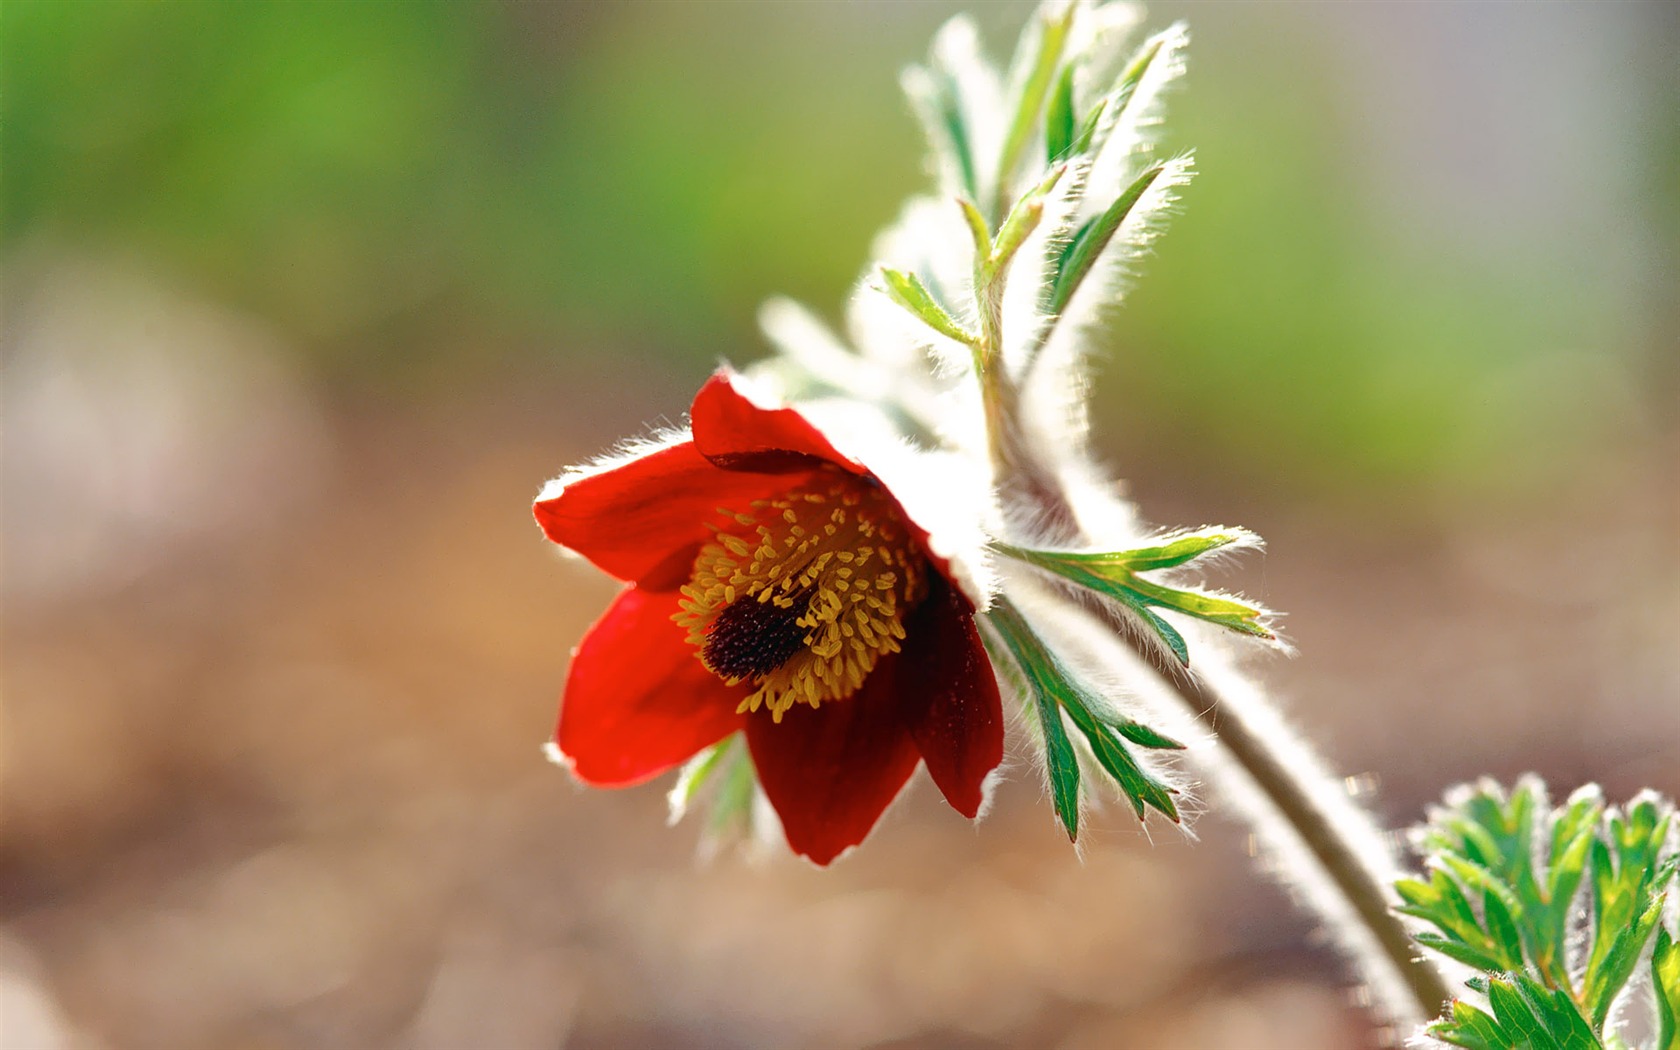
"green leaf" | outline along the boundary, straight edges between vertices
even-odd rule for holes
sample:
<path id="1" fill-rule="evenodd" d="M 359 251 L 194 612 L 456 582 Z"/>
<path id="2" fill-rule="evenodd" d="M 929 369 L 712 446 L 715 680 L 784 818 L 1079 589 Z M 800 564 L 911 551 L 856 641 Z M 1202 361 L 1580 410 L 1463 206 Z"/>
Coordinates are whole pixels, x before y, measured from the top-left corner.
<path id="1" fill-rule="evenodd" d="M 1062 720 L 1061 713 L 1052 696 L 1045 691 L 1035 691 L 1034 698 L 1046 748 L 1046 758 L 1055 811 L 1063 824 L 1070 841 L 1076 841 L 1078 832 L 1078 804 L 1080 775 L 1076 756 Z"/>
<path id="2" fill-rule="evenodd" d="M 1460 1007 L 1430 1028 L 1439 1038 L 1461 1045 L 1599 1050 L 1626 1046 L 1620 1035 L 1606 1029 L 1613 1005 L 1634 978 L 1648 944 L 1660 1050 L 1680 1050 L 1675 1031 L 1680 997 L 1680 957 L 1661 921 L 1668 886 L 1680 864 L 1669 838 L 1674 808 L 1655 796 L 1641 795 L 1623 813 L 1605 809 L 1597 790 L 1577 791 L 1563 807 L 1551 808 L 1542 783 L 1527 778 L 1507 794 L 1489 783 L 1454 796 L 1449 808 L 1432 813 L 1428 828 L 1418 838 L 1431 872 L 1429 879 L 1403 879 L 1394 886 L 1403 903 L 1396 911 L 1431 922 L 1439 932 L 1416 934 L 1417 944 L 1483 971 L 1466 985 L 1485 994 L 1493 1013 L 1490 1021 Z M 1585 951 L 1585 962 L 1574 974 L 1566 964 L 1571 951 Z M 1469 902 L 1462 889 L 1480 897 L 1480 919 L 1468 914 Z"/>
<path id="3" fill-rule="evenodd" d="M 990 257 L 992 250 L 991 235 L 984 218 L 971 200 L 964 198 L 957 201 L 971 234 L 975 249 L 976 268 L 984 260 Z"/>
<path id="4" fill-rule="evenodd" d="M 1267 615 L 1267 610 L 1225 597 L 1161 585 L 1135 575 L 1126 587 L 1146 603 L 1168 608 L 1237 632 L 1269 640 L 1276 636 L 1261 622 Z"/>
<path id="5" fill-rule="evenodd" d="M 1550 1034 L 1542 1020 L 1536 1016 L 1527 999 L 1520 993 L 1512 982 L 1503 980 L 1489 981 L 1488 997 L 1494 1012 L 1502 1027 L 1516 1036 L 1520 1043 L 1533 1047 L 1537 1050 L 1561 1050 L 1560 1045 Z"/>
<path id="6" fill-rule="evenodd" d="M 939 45 L 936 40 L 934 58 L 925 66 L 915 66 L 906 71 L 902 82 L 917 117 L 922 126 L 946 191 L 979 199 L 977 171 L 960 85 L 939 54 Z"/>
<path id="7" fill-rule="evenodd" d="M 1071 63 L 1064 67 L 1055 89 L 1051 95 L 1046 115 L 1045 132 L 1046 155 L 1047 163 L 1054 164 L 1067 158 L 1071 151 L 1077 133 L 1074 109 L 1074 82 L 1075 66 Z"/>
<path id="8" fill-rule="evenodd" d="M 708 834 L 720 836 L 745 827 L 750 824 L 753 799 L 756 787 L 756 774 L 743 742 L 738 741 L 727 756 L 727 765 L 722 769 L 708 825 Z"/>
<path id="9" fill-rule="evenodd" d="M 1653 948 L 1651 963 L 1651 976 L 1657 1008 L 1659 1032 L 1656 1050 L 1680 1050 L 1680 943 L 1671 937 L 1666 928 L 1659 926 Z"/>
<path id="10" fill-rule="evenodd" d="M 1058 164 L 1043 179 L 1016 202 L 1001 225 L 994 240 L 991 252 L 984 263 L 976 284 L 984 286 L 997 280 L 1006 270 L 1019 248 L 1037 227 L 1042 219 L 1045 200 L 1068 169 L 1065 164 Z"/>
<path id="11" fill-rule="evenodd" d="M 1157 750 L 1185 750 L 1184 744 L 1142 723 L 1130 719 L 1111 711 L 1094 710 L 1093 713 L 1097 719 L 1118 731 L 1122 737 L 1145 748 Z"/>
<path id="12" fill-rule="evenodd" d="M 1046 5 L 1023 35 L 1016 64 L 1024 73 L 1018 98 L 1014 101 L 1014 113 L 1000 151 L 997 184 L 1000 205 L 1022 156 L 1027 142 L 1043 108 L 1077 9 L 1075 4 L 1067 4 L 1059 12 Z"/>
<path id="13" fill-rule="evenodd" d="M 1440 1021 L 1431 1026 L 1430 1033 L 1448 1042 L 1473 1050 L 1510 1050 L 1515 1040 L 1505 1032 L 1494 1018 L 1472 1005 L 1461 1001 L 1453 1001 L 1450 1021 Z"/>
<path id="14" fill-rule="evenodd" d="M 703 750 L 694 756 L 682 767 L 677 781 L 667 796 L 669 811 L 669 821 L 673 826 L 680 821 L 698 796 L 706 787 L 736 739 L 733 735 Z"/>
<path id="15" fill-rule="evenodd" d="M 1483 971 L 1499 971 L 1502 967 L 1501 960 L 1487 951 L 1446 936 L 1428 933 L 1418 933 L 1413 938 L 1418 944 L 1467 965 Z"/>
<path id="16" fill-rule="evenodd" d="M 1065 699 L 1064 706 L 1075 725 L 1086 738 L 1098 763 L 1118 782 L 1140 820 L 1144 818 L 1146 804 L 1155 808 L 1177 823 L 1180 818 L 1169 789 L 1143 770 L 1107 724 L 1095 716 L 1081 697 L 1076 694 Z M 1183 746 L 1169 741 L 1167 746 Z"/>
<path id="17" fill-rule="evenodd" d="M 1181 633 L 1158 615 L 1140 603 L 1132 607 L 1156 633 L 1171 650 L 1181 666 L 1188 667 L 1190 662 L 1188 646 Z"/>
<path id="18" fill-rule="evenodd" d="M 1487 925 L 1487 930 L 1493 945 L 1497 946 L 1504 968 L 1516 970 L 1523 966 L 1521 947 L 1522 938 L 1511 912 L 1498 894 L 1490 889 L 1483 893 L 1483 907 Z"/>
<path id="19" fill-rule="evenodd" d="M 939 333 L 972 347 L 979 339 L 955 321 L 933 297 L 916 274 L 881 266 L 880 273 L 889 297 Z"/>
<path id="20" fill-rule="evenodd" d="M 1246 529 L 1234 528 L 1191 533 L 1176 537 L 1163 544 L 1111 553 L 1080 554 L 1075 557 L 1095 562 L 1117 563 L 1134 573 L 1179 567 L 1207 554 L 1235 544 L 1257 545 L 1258 539 Z"/>
<path id="21" fill-rule="evenodd" d="M 1035 632 L 1011 601 L 1000 598 L 984 616 L 1020 675 L 1020 683 L 1032 696 L 1040 722 L 1044 725 L 1047 755 L 1058 812 L 1072 837 L 1076 834 L 1078 770 L 1059 715 L 1064 712 L 1087 741 L 1098 765 L 1113 778 L 1141 820 L 1146 806 L 1157 810 L 1176 822 L 1180 819 L 1170 788 L 1140 765 L 1126 743 L 1153 748 L 1177 748 L 1183 746 L 1142 724 L 1126 719 L 1098 716 L 1104 706 Z"/>
<path id="22" fill-rule="evenodd" d="M 1590 1012 L 1594 1027 L 1602 1027 L 1609 1013 L 1612 1003 L 1632 975 L 1641 953 L 1660 921 L 1667 896 L 1659 894 L 1631 925 L 1618 928 L 1610 939 L 1610 947 L 1598 966 L 1589 968 L 1584 984 L 1583 1006 Z"/>
<path id="23" fill-rule="evenodd" d="M 1063 312 L 1080 286 L 1133 208 L 1164 170 L 1164 164 L 1155 164 L 1144 171 L 1105 211 L 1085 223 L 1065 245 L 1057 262 L 1051 284 L 1048 309 L 1055 315 Z"/>
<path id="24" fill-rule="evenodd" d="M 971 198 L 979 198 L 977 169 L 956 80 L 947 73 L 935 73 L 937 96 L 937 118 L 948 139 L 947 147 L 958 169 L 962 186 Z"/>
<path id="25" fill-rule="evenodd" d="M 1182 666 L 1190 663 L 1187 643 L 1178 631 L 1153 612 L 1153 608 L 1168 608 L 1241 633 L 1273 641 L 1276 635 L 1263 623 L 1269 613 L 1264 609 L 1221 596 L 1159 584 L 1137 574 L 1141 571 L 1182 566 L 1198 557 L 1238 542 L 1253 544 L 1256 538 L 1242 529 L 1213 531 L 1179 537 L 1165 544 L 1129 550 L 1102 552 L 1040 550 L 1005 544 L 995 545 L 999 552 L 1049 572 L 1125 605 L 1170 649 Z"/>
<path id="26" fill-rule="evenodd" d="M 1071 154 L 1082 155 L 1090 152 L 1093 140 L 1110 100 L 1106 97 L 1097 102 L 1081 124 L 1071 150 Z"/>
<path id="27" fill-rule="evenodd" d="M 1145 78 L 1158 63 L 1170 63 L 1188 44 L 1188 31 L 1181 21 L 1154 35 L 1144 42 L 1120 76 L 1106 98 L 1108 116 L 1103 127 L 1098 128 L 1094 134 L 1107 135 L 1117 128 L 1133 107 L 1148 108 L 1157 98 L 1171 77 L 1156 81 L 1150 90 L 1140 95 L 1139 90 Z M 1128 148 L 1134 148 L 1141 143 L 1127 143 Z"/>

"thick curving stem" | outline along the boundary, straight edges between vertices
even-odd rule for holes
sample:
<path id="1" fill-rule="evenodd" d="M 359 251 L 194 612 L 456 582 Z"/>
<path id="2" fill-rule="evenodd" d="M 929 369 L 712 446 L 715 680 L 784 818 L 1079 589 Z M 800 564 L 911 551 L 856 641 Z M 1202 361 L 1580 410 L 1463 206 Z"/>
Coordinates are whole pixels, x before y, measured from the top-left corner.
<path id="1" fill-rule="evenodd" d="M 1342 896 L 1345 909 L 1321 907 L 1326 914 L 1351 915 L 1363 926 L 1369 948 L 1381 953 L 1396 983 L 1406 989 L 1384 997 L 1391 1021 L 1411 1027 L 1436 1019 L 1453 996 L 1446 978 L 1432 961 L 1423 957 L 1399 917 L 1391 909 L 1387 883 L 1397 872 L 1386 870 L 1371 854 L 1389 854 L 1380 832 L 1365 812 L 1347 799 L 1343 785 L 1320 769 L 1317 760 L 1299 761 L 1302 743 L 1291 736 L 1281 745 L 1256 728 L 1242 703 L 1216 683 L 1181 666 L 1162 646 L 1152 644 L 1121 611 L 1103 602 L 1099 613 L 1112 631 L 1213 738 L 1322 871 L 1323 880 Z M 994 442 L 995 466 L 1002 483 L 1043 511 L 1043 519 L 1059 526 L 1071 543 L 1084 539 L 1059 478 L 1036 461 L 1018 431 Z M 1297 750 L 1292 762 L 1285 748 Z"/>

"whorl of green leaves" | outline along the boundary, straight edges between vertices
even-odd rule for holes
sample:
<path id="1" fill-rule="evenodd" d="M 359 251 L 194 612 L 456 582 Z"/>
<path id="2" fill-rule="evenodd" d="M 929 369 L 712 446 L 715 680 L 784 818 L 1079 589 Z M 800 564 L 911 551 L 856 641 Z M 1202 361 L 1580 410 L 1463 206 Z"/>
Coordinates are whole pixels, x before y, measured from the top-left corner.
<path id="1" fill-rule="evenodd" d="M 1455 793 L 1419 833 L 1418 846 L 1425 859 L 1427 879 L 1403 879 L 1394 886 L 1405 903 L 1398 911 L 1428 923 L 1434 930 L 1415 934 L 1418 944 L 1480 971 L 1467 985 L 1483 1002 L 1460 998 L 1429 1029 L 1437 1039 L 1473 1050 L 1610 1050 L 1627 1045 L 1616 1030 L 1614 1007 L 1624 992 L 1647 984 L 1655 1014 L 1656 1050 L 1680 1050 L 1680 948 L 1663 918 L 1677 866 L 1673 804 L 1645 792 L 1623 809 L 1606 806 L 1596 786 L 1579 789 L 1561 807 L 1551 808 L 1542 783 L 1527 777 L 1508 792 L 1487 781 Z"/>
<path id="2" fill-rule="evenodd" d="M 1141 236 L 1171 201 L 1170 189 L 1189 178 L 1188 158 L 1156 159 L 1152 131 L 1163 93 L 1181 71 L 1188 34 L 1181 23 L 1141 42 L 1109 84 L 1081 84 L 1085 70 L 1105 67 L 1114 40 L 1099 32 L 1075 32 L 1082 23 L 1099 24 L 1126 5 L 1046 0 L 1025 27 L 1007 83 L 999 80 L 980 54 L 973 22 L 960 15 L 939 32 L 927 63 L 907 70 L 903 84 L 926 132 L 941 195 L 953 199 L 976 232 L 974 299 L 984 329 L 989 302 L 1001 298 L 1003 274 L 1040 218 L 1057 183 L 1058 225 L 1036 250 L 1043 253 L 1040 331 L 1029 355 L 1040 349 L 1076 292 L 1106 261 L 1111 267 L 1141 253 L 1147 239 Z M 950 310 L 925 293 L 926 275 L 897 267 L 884 271 L 879 288 L 941 335 L 977 346 L 982 354 L 999 352 L 997 331 L 971 333 L 949 318 Z M 978 133 L 993 93 L 1002 93 L 997 135 Z M 1101 162 L 1120 166 L 1109 178 L 1093 179 Z"/>

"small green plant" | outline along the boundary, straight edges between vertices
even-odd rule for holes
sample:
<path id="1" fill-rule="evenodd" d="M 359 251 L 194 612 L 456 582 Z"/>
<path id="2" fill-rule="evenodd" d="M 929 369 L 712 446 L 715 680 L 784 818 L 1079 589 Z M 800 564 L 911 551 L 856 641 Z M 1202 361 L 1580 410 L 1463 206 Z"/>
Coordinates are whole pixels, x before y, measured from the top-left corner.
<path id="1" fill-rule="evenodd" d="M 1680 857 L 1672 803 L 1645 792 L 1623 808 L 1607 807 L 1597 787 L 1583 787 L 1554 809 L 1541 782 L 1528 777 L 1507 792 L 1489 781 L 1454 791 L 1416 835 L 1427 876 L 1399 880 L 1395 887 L 1405 904 L 1397 910 L 1433 927 L 1416 935 L 1418 944 L 1477 971 L 1464 982 L 1469 995 L 1453 999 L 1447 1014 L 1428 1028 L 1434 1037 L 1471 1050 L 1590 1050 L 1629 1046 L 1618 1031 L 1618 1008 L 1640 992 L 1648 996 L 1655 1030 L 1654 1050 L 1680 1050 L 1680 948 L 1665 918 Z"/>

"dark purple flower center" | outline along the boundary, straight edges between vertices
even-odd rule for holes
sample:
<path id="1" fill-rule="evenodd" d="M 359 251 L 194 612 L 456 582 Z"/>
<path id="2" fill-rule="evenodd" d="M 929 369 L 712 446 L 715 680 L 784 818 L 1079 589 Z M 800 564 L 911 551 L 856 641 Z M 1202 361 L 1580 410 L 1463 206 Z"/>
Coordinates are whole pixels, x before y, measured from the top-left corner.
<path id="1" fill-rule="evenodd" d="M 789 608 L 745 594 L 722 609 L 713 620 L 701 650 L 702 660 L 709 669 L 720 676 L 741 679 L 765 675 L 779 668 L 805 647 L 808 628 L 797 623 L 806 614 L 810 598 L 809 592 L 796 597 Z"/>

